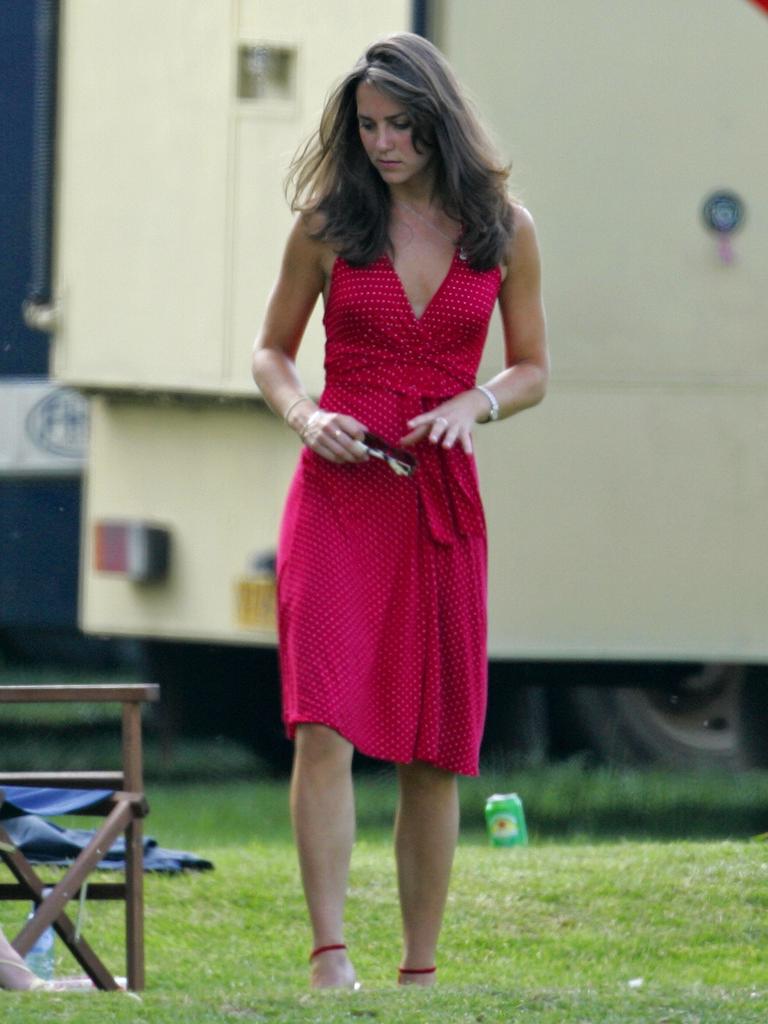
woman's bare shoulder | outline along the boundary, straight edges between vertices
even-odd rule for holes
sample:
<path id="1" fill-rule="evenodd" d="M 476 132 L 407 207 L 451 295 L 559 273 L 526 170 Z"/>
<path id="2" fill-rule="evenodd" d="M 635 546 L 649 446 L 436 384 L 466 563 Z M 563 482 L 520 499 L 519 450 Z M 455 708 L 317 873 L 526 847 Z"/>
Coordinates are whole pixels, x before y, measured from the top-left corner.
<path id="1" fill-rule="evenodd" d="M 528 233 L 535 232 L 535 228 L 533 218 L 529 210 L 522 203 L 515 201 L 510 201 L 510 205 L 512 212 L 514 228 L 513 237 L 519 232 Z"/>
<path id="2" fill-rule="evenodd" d="M 324 215 L 316 212 L 306 213 L 296 214 L 288 239 L 286 249 L 286 261 L 295 267 L 314 268 L 325 277 L 329 276 L 336 255 L 334 250 L 322 237 L 322 229 L 324 225 Z"/>
<path id="3" fill-rule="evenodd" d="M 302 254 L 303 258 L 319 264 L 325 276 L 329 276 L 336 257 L 336 253 L 332 246 L 322 237 L 327 221 L 327 216 L 323 211 L 311 210 L 304 212 L 300 212 L 295 218 L 289 242 L 290 246 L 295 247 L 295 251 Z"/>
<path id="4" fill-rule="evenodd" d="M 539 296 L 535 301 L 540 304 L 541 286 L 541 261 L 535 225 L 530 212 L 522 205 L 516 204 L 514 210 L 515 215 L 514 230 L 508 248 L 503 272 L 500 299 L 502 306 L 511 304 L 515 306 L 521 303 L 525 304 L 531 296 Z"/>
<path id="5" fill-rule="evenodd" d="M 529 210 L 520 202 L 510 199 L 510 207 L 513 224 L 513 229 L 501 267 L 504 280 L 514 264 L 525 258 L 527 254 L 537 250 L 536 231 L 533 218 Z"/>

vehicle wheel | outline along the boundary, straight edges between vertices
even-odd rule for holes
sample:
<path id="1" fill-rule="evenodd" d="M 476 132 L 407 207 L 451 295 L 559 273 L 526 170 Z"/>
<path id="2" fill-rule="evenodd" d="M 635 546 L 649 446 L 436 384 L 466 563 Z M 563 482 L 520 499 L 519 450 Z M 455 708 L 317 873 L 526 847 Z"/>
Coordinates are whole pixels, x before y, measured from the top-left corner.
<path id="1" fill-rule="evenodd" d="M 704 666 L 663 666 L 667 678 L 650 686 L 576 686 L 567 693 L 566 700 L 591 748 L 610 763 L 653 764 L 682 768 L 718 767 L 741 770 L 762 766 L 768 763 L 768 668 L 709 663 Z"/>

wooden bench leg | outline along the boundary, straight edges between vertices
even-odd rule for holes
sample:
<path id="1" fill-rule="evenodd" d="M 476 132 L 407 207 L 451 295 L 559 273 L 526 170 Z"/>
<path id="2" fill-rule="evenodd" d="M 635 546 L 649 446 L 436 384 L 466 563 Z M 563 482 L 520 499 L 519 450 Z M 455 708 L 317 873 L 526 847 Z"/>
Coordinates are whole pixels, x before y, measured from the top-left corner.
<path id="1" fill-rule="evenodd" d="M 23 927 L 12 943 L 15 949 L 23 956 L 27 954 L 36 940 L 51 923 L 76 959 L 99 989 L 112 990 L 119 988 L 113 976 L 83 937 L 76 934 L 75 926 L 63 910 L 64 906 L 75 894 L 121 832 L 128 834 L 132 825 L 141 824 L 133 817 L 134 809 L 130 801 L 119 801 L 104 823 L 64 876 L 47 897 L 43 898 L 43 884 L 31 867 L 25 857 L 14 848 L 12 852 L 0 851 L 3 859 L 19 883 L 27 887 L 31 898 L 41 903 L 34 915 Z M 0 827 L 0 842 L 12 846 L 6 832 Z M 142 850 L 138 847 L 139 883 L 141 888 Z M 141 982 L 141 963 L 138 978 L 134 962 L 133 981 Z M 133 857 L 135 874 L 136 853 L 134 845 Z M 127 907 L 132 905 L 126 891 Z"/>
<path id="2" fill-rule="evenodd" d="M 126 867 L 125 871 L 126 893 L 126 951 L 128 988 L 134 991 L 143 990 L 145 984 L 144 967 L 144 912 L 143 889 L 143 825 L 141 819 L 133 818 L 126 830 Z M 122 718 L 123 760 L 126 788 L 138 792 L 143 792 L 143 756 L 141 706 L 137 704 L 124 704 Z"/>
<path id="3" fill-rule="evenodd" d="M 125 872 L 126 894 L 125 908 L 126 914 L 126 938 L 127 978 L 128 988 L 133 991 L 140 991 L 144 989 L 145 982 L 144 969 L 144 914 L 143 891 L 143 825 L 141 819 L 134 819 L 128 826 L 126 833 L 126 867 Z"/>

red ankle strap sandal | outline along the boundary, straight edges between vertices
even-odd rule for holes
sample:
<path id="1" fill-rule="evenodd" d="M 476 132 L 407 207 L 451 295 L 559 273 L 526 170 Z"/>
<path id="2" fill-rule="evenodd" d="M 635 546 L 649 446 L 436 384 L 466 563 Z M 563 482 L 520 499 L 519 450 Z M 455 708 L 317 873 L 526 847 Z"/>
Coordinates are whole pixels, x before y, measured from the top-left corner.
<path id="1" fill-rule="evenodd" d="M 310 962 L 316 957 L 327 952 L 339 950 L 344 950 L 347 948 L 346 944 L 341 943 L 339 944 L 333 944 L 317 947 L 311 953 L 309 957 Z"/>
<path id="2" fill-rule="evenodd" d="M 400 974 L 413 975 L 422 975 L 436 973 L 436 966 L 425 968 L 405 968 L 401 967 L 398 969 Z"/>

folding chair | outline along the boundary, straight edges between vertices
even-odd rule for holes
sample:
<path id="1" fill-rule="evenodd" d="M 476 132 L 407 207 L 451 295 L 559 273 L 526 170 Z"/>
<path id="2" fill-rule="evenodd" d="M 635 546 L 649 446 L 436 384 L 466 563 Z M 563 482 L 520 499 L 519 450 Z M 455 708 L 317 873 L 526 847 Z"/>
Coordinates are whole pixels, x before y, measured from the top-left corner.
<path id="1" fill-rule="evenodd" d="M 64 909 L 70 900 L 79 898 L 83 889 L 88 899 L 125 900 L 126 920 L 125 933 L 128 989 L 141 990 L 144 986 L 143 896 L 143 818 L 148 813 L 143 784 L 141 705 L 159 700 L 158 685 L 120 684 L 116 685 L 0 686 L 0 703 L 86 702 L 122 703 L 122 771 L 109 771 L 0 773 L 0 806 L 5 800 L 2 786 L 90 790 L 97 802 L 69 813 L 106 816 L 104 822 L 54 887 L 42 880 L 24 855 L 14 845 L 0 822 L 0 858 L 7 865 L 17 882 L 0 884 L 0 900 L 32 900 L 37 907 L 11 944 L 24 957 L 44 931 L 51 925 L 97 988 L 110 991 L 120 987 L 114 977 L 82 935 Z M 125 835 L 126 861 L 124 883 L 88 883 L 88 877 L 121 833 Z"/>

